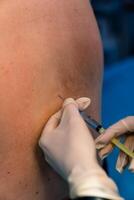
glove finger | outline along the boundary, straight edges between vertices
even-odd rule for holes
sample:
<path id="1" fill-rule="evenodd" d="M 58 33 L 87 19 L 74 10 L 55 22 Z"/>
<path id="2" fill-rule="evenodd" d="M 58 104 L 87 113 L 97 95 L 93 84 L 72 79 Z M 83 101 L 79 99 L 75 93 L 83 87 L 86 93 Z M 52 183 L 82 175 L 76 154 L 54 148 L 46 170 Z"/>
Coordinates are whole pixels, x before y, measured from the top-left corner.
<path id="1" fill-rule="evenodd" d="M 128 157 L 124 152 L 120 152 L 118 157 L 117 160 L 116 165 L 116 169 L 119 173 L 123 173 L 122 172 L 127 165 L 128 163 Z"/>
<path id="2" fill-rule="evenodd" d="M 55 113 L 55 114 L 51 116 L 47 122 L 43 131 L 43 134 L 49 132 L 50 132 L 55 129 L 58 125 L 62 116 L 62 110 L 59 110 L 59 111 Z"/>
<path id="3" fill-rule="evenodd" d="M 52 116 L 51 116 L 46 125 L 43 131 L 38 143 L 40 147 L 44 149 L 45 145 L 46 137 L 47 133 L 49 135 L 58 125 L 61 118 L 62 112 L 62 110 L 59 111 Z"/>
<path id="4" fill-rule="evenodd" d="M 111 153 L 114 147 L 111 143 L 107 145 L 102 149 L 100 150 L 98 154 L 101 159 L 102 160 L 108 156 L 109 154 L 110 153 Z"/>
<path id="5" fill-rule="evenodd" d="M 134 150 L 134 134 L 129 134 L 131 135 L 128 135 L 125 141 L 125 146 L 127 146 L 129 150 L 133 152 Z"/>
<path id="6" fill-rule="evenodd" d="M 63 106 L 64 109 L 67 105 L 71 104 L 75 104 L 78 108 L 81 112 L 82 111 L 86 109 L 88 106 L 89 108 L 90 102 L 91 104 L 91 99 L 86 97 L 80 97 L 82 98 L 77 98 L 79 99 L 75 100 L 72 98 L 68 98 L 64 101 Z"/>
<path id="7" fill-rule="evenodd" d="M 70 98 L 66 99 L 63 104 L 63 113 L 61 121 L 61 125 L 64 121 L 65 123 L 69 122 L 73 122 L 76 118 L 77 120 L 79 119 L 81 120 L 82 118 L 79 112 L 79 110 L 83 110 L 87 108 L 90 104 L 91 100 L 89 98 L 83 97 L 84 98 L 80 98 L 75 101 L 74 99 Z"/>
<path id="8" fill-rule="evenodd" d="M 127 129 L 127 131 L 132 132 L 134 132 L 134 116 L 129 116 L 127 117 L 123 119 L 122 118 L 122 122 Z"/>
<path id="9" fill-rule="evenodd" d="M 63 114 L 62 116 L 60 125 L 62 125 L 67 124 L 71 122 L 79 116 L 80 114 L 79 115 L 78 105 L 75 100 L 71 98 L 68 98 L 64 101 L 63 106 Z"/>
<path id="10" fill-rule="evenodd" d="M 117 171 L 119 171 L 121 173 L 126 166 L 127 166 L 130 161 L 128 156 L 124 153 L 120 151 L 117 161 L 116 166 Z M 124 145 L 131 151 L 133 151 L 134 149 L 134 137 L 131 133 L 131 135 L 128 135 L 125 141 Z"/>
<path id="11" fill-rule="evenodd" d="M 80 111 L 84 111 L 88 106 L 89 108 L 89 106 L 91 103 L 91 99 L 86 97 L 80 97 L 82 98 L 78 98 L 76 101 L 76 102 L 78 105 L 78 107 Z"/>

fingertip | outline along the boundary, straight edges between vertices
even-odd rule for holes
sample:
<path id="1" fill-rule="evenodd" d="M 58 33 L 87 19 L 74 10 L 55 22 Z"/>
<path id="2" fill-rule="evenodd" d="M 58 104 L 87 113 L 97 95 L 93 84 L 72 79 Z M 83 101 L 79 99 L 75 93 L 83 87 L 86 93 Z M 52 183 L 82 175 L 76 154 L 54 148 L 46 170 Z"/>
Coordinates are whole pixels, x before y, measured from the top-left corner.
<path id="1" fill-rule="evenodd" d="M 65 99 L 65 100 L 63 104 L 63 109 L 68 105 L 72 104 L 76 106 L 78 109 L 78 106 L 76 102 L 73 98 L 69 98 Z"/>
<path id="2" fill-rule="evenodd" d="M 88 106 L 89 108 L 89 106 L 91 103 L 91 99 L 87 97 L 80 97 L 82 98 L 78 98 L 76 101 L 76 102 L 78 105 L 78 107 L 80 111 L 84 111 Z"/>
<path id="3" fill-rule="evenodd" d="M 108 156 L 112 151 L 113 149 L 113 145 L 111 144 L 107 144 L 109 145 L 105 145 L 104 148 L 102 148 L 99 152 L 99 156 L 101 159 L 102 160 Z"/>

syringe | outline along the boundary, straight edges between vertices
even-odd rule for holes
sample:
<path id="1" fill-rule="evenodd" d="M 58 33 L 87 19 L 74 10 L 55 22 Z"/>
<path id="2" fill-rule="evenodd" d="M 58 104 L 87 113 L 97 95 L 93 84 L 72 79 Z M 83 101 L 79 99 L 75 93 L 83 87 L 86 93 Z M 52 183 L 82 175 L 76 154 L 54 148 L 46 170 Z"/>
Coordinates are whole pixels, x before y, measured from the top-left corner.
<path id="1" fill-rule="evenodd" d="M 95 130 L 99 133 L 101 134 L 105 132 L 105 128 L 103 128 L 103 127 L 100 123 L 93 119 L 84 112 L 80 112 L 81 114 L 81 115 L 86 123 L 89 127 L 94 129 Z M 134 158 L 134 153 L 130 151 L 127 147 L 118 140 L 115 138 L 114 137 L 111 141 L 111 143 L 118 147 L 119 149 L 129 156 L 129 157 Z"/>

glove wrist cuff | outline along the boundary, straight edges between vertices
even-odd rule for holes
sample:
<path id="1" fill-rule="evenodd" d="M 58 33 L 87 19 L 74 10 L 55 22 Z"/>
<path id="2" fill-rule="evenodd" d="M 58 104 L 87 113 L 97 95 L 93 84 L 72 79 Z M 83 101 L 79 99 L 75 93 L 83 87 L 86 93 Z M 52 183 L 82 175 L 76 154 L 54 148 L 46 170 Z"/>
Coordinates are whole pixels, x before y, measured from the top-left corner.
<path id="1" fill-rule="evenodd" d="M 121 196 L 120 198 L 119 196 L 117 188 L 115 184 L 111 179 L 107 177 L 106 173 L 100 168 L 100 170 L 90 170 L 90 171 L 85 173 L 83 172 L 82 176 L 76 176 L 75 178 L 74 173 L 72 177 L 71 174 L 68 179 L 70 190 L 70 198 L 73 199 L 78 197 L 87 196 L 93 196 L 105 198 L 115 200 L 122 200 Z"/>

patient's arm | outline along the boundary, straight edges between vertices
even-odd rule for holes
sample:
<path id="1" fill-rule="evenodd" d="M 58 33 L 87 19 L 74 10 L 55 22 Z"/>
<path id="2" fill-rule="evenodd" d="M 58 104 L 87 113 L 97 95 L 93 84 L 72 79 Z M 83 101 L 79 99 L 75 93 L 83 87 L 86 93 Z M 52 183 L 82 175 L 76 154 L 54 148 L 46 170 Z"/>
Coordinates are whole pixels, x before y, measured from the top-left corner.
<path id="1" fill-rule="evenodd" d="M 61 0 L 24 0 L 0 1 L 0 199 L 5 200 L 59 200 L 66 195 L 67 189 L 64 183 L 48 166 L 45 162 L 37 147 L 37 142 L 43 127 L 49 116 L 57 110 L 63 101 L 57 96 L 77 98 L 83 96 L 91 97 L 92 103 L 89 112 L 94 117 L 98 119 L 99 115 L 102 64 L 103 62 L 101 44 L 95 20 L 90 6 L 88 0 L 69 0 L 65 1 Z"/>

